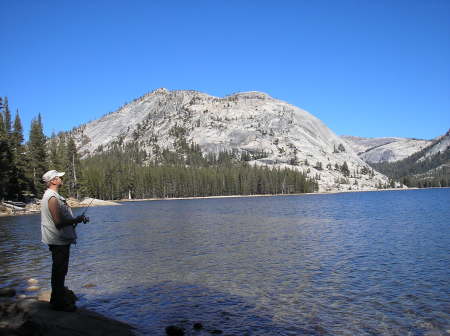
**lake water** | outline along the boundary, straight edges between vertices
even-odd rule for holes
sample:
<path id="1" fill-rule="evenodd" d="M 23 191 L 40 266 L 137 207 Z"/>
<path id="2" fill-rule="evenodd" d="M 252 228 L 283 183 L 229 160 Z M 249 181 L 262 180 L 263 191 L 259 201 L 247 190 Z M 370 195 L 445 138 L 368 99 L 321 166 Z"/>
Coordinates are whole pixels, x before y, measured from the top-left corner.
<path id="1" fill-rule="evenodd" d="M 135 325 L 141 335 L 164 335 L 166 325 L 184 326 L 188 335 L 206 335 L 216 329 L 223 331 L 223 335 L 449 335 L 450 331 L 450 189 L 394 191 L 292 196 L 132 202 L 119 206 L 90 208 L 91 223 L 78 226 L 79 242 L 71 251 L 71 259 L 67 283 L 81 298 L 79 305 Z M 44 289 L 50 287 L 50 253 L 40 241 L 40 216 L 34 215 L 0 219 L 0 281 L 2 286 L 13 285 L 25 294 L 26 278 L 37 278 Z M 191 329 L 194 322 L 201 322 L 205 329 L 198 332 Z"/>

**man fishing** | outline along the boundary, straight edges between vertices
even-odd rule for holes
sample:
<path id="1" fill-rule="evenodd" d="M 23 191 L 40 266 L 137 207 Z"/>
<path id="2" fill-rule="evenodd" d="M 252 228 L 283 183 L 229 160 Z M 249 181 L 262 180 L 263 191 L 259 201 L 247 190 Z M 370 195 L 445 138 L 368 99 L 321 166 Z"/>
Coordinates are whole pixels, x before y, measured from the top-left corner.
<path id="1" fill-rule="evenodd" d="M 62 177 L 65 173 L 54 170 L 50 170 L 43 175 L 42 179 L 47 185 L 47 189 L 44 194 L 41 203 L 41 224 L 42 242 L 48 245 L 52 255 L 52 264 L 51 285 L 52 289 L 50 302 L 52 309 L 61 311 L 72 312 L 76 310 L 75 299 L 75 295 L 64 284 L 68 269 L 70 250 L 70 245 L 76 242 L 77 235 L 75 229 L 76 225 L 82 222 L 87 223 L 90 219 L 84 215 L 74 217 L 71 209 L 64 198 L 58 192 L 59 188 L 63 183 Z"/>

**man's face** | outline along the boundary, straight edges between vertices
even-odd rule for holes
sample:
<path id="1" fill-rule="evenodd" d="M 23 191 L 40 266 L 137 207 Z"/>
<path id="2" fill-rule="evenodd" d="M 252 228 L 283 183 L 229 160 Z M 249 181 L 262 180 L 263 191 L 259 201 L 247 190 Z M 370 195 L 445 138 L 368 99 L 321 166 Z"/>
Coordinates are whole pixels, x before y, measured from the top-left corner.
<path id="1" fill-rule="evenodd" d="M 59 185 L 57 186 L 63 185 L 63 181 L 61 177 L 55 177 L 55 178 L 51 180 L 51 183 L 55 185 Z"/>

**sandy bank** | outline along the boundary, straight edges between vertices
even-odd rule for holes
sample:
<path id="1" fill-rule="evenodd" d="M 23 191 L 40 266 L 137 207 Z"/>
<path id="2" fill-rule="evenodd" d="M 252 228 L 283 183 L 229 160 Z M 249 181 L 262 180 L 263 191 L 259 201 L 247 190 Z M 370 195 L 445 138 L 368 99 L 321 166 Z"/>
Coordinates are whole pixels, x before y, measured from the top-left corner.
<path id="1" fill-rule="evenodd" d="M 104 200 L 89 198 L 85 198 L 83 201 L 79 202 L 78 201 L 74 199 L 73 201 L 73 205 L 71 204 L 70 203 L 72 199 L 69 200 L 69 205 L 72 207 L 85 207 L 90 205 L 91 206 L 104 206 L 119 205 L 121 204 L 114 201 Z"/>

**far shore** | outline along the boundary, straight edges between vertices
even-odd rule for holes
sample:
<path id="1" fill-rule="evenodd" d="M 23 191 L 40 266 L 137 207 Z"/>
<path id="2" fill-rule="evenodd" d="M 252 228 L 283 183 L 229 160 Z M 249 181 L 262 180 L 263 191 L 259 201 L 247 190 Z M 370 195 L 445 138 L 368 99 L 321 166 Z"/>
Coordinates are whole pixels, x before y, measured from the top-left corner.
<path id="1" fill-rule="evenodd" d="M 415 190 L 436 189 L 449 189 L 450 187 L 441 187 L 419 188 L 413 187 L 411 188 L 392 188 L 382 189 L 360 190 L 344 190 L 324 191 L 309 193 L 300 193 L 278 194 L 262 194 L 240 195 L 229 195 L 207 196 L 195 196 L 185 197 L 163 198 L 147 198 L 139 199 L 135 198 L 131 199 L 125 199 L 115 200 L 115 202 L 129 202 L 152 201 L 160 201 L 183 200 L 210 199 L 233 198 L 243 198 L 266 197 L 295 196 L 310 195 L 325 195 L 346 193 L 365 192 L 399 191 Z"/>
<path id="2" fill-rule="evenodd" d="M 229 195 L 207 196 L 176 197 L 172 198 L 152 198 L 136 199 L 138 198 L 131 199 L 109 200 L 96 200 L 90 205 L 91 207 L 102 206 L 108 206 L 121 205 L 121 203 L 130 202 L 153 201 L 162 201 L 185 200 L 212 199 L 235 198 L 244 198 L 267 197 L 293 196 L 312 195 L 326 195 L 346 193 L 365 192 L 401 191 L 433 189 L 450 189 L 450 187 L 431 187 L 429 188 L 393 188 L 383 189 L 361 190 L 343 190 L 325 191 L 309 193 L 278 194 L 264 194 L 242 195 Z M 0 212 L 0 217 L 23 215 L 31 215 L 40 213 L 39 209 L 35 208 L 34 210 L 30 211 Z M 87 207 L 88 205 L 87 201 L 81 202 L 73 201 L 68 204 L 73 208 Z"/>

